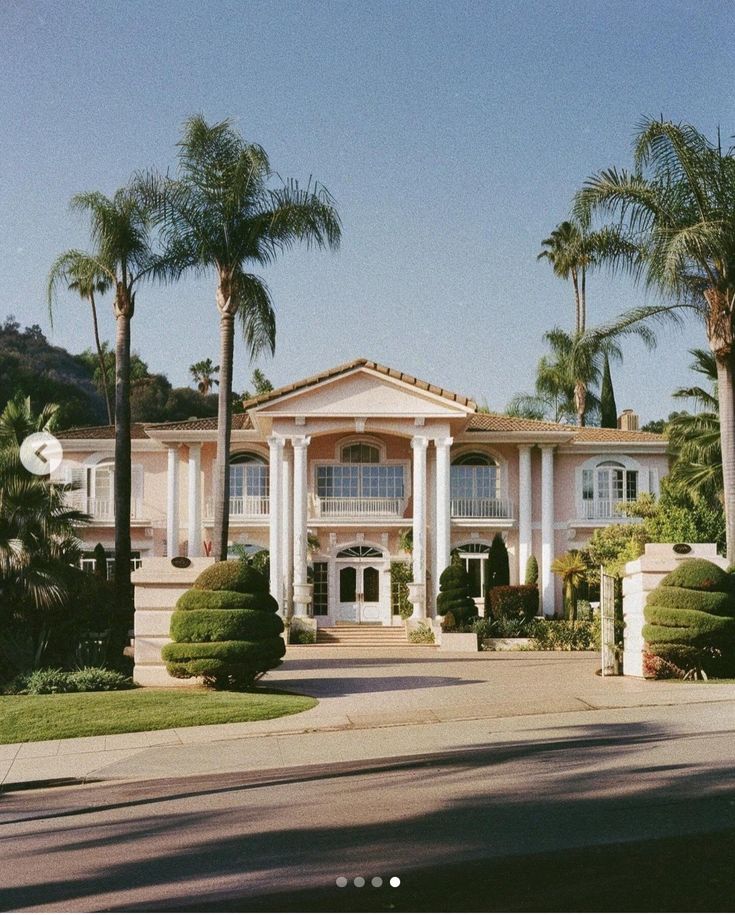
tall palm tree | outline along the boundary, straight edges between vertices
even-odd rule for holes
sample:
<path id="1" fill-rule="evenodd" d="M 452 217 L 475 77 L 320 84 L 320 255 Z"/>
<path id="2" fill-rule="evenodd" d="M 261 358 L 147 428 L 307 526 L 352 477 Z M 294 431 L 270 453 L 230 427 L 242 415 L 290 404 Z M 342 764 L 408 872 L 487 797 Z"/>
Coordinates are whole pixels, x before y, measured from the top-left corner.
<path id="1" fill-rule="evenodd" d="M 568 220 L 561 223 L 541 242 L 542 250 L 537 256 L 537 260 L 545 259 L 549 261 L 556 276 L 566 280 L 571 278 L 575 302 L 575 333 L 583 333 L 586 325 L 586 272 L 591 263 L 591 257 L 582 226 L 577 220 Z"/>
<path id="2" fill-rule="evenodd" d="M 92 266 L 84 257 L 79 258 L 79 252 L 69 251 L 60 256 L 51 268 L 50 275 L 57 282 L 66 277 L 68 289 L 77 293 L 81 299 L 90 303 L 92 314 L 95 343 L 99 363 L 100 383 L 105 399 L 109 425 L 113 424 L 113 415 L 110 396 L 104 347 L 100 339 L 95 293 L 103 294 L 110 290 L 110 278 L 100 269 L 89 271 Z"/>
<path id="3" fill-rule="evenodd" d="M 656 318 L 677 317 L 683 312 L 695 314 L 704 326 L 709 346 L 717 366 L 727 550 L 728 561 L 735 562 L 735 154 L 711 142 L 691 125 L 648 119 L 643 121 L 636 138 L 633 171 L 611 168 L 591 176 L 577 196 L 575 210 L 579 218 L 610 217 L 627 238 L 631 250 L 601 252 L 613 266 L 625 268 L 649 290 L 661 296 L 664 302 L 630 311 L 617 322 L 617 327 Z"/>
<path id="4" fill-rule="evenodd" d="M 215 366 L 210 358 L 207 358 L 191 365 L 189 370 L 195 383 L 197 384 L 197 388 L 204 396 L 208 395 L 213 385 L 218 385 L 220 381 L 214 376 L 220 371 L 220 366 Z"/>
<path id="5" fill-rule="evenodd" d="M 49 305 L 59 283 L 73 281 L 80 270 L 82 276 L 102 276 L 114 291 L 113 308 L 116 324 L 115 357 L 115 464 L 114 487 L 115 523 L 115 586 L 117 602 L 116 639 L 123 640 L 132 609 L 132 597 L 130 577 L 131 545 L 130 525 L 131 501 L 130 334 L 138 286 L 143 280 L 151 278 L 165 279 L 169 275 L 166 263 L 153 249 L 150 233 L 151 222 L 146 203 L 134 188 L 121 188 L 110 198 L 98 192 L 83 193 L 75 196 L 71 202 L 72 209 L 86 214 L 90 221 L 90 232 L 93 248 L 91 253 L 75 250 L 67 251 L 58 258 L 51 269 L 48 285 Z M 75 274 L 69 272 L 70 264 L 74 266 Z"/>
<path id="6" fill-rule="evenodd" d="M 231 434 L 233 353 L 235 318 L 239 318 L 251 358 L 264 350 L 275 350 L 275 314 L 268 290 L 262 279 L 248 271 L 249 265 L 267 266 L 279 253 L 300 241 L 322 248 L 337 248 L 342 227 L 331 196 L 323 186 L 310 182 L 304 189 L 292 180 L 271 188 L 273 176 L 266 153 L 260 146 L 246 142 L 227 121 L 210 125 L 199 115 L 186 121 L 179 147 L 179 173 L 175 180 L 152 175 L 140 178 L 140 189 L 153 206 L 169 255 L 180 271 L 214 272 L 216 279 L 216 301 L 220 324 L 220 376 L 218 406 L 217 460 L 214 484 L 214 520 L 213 553 L 218 560 L 227 558 L 229 518 L 229 451 Z"/>

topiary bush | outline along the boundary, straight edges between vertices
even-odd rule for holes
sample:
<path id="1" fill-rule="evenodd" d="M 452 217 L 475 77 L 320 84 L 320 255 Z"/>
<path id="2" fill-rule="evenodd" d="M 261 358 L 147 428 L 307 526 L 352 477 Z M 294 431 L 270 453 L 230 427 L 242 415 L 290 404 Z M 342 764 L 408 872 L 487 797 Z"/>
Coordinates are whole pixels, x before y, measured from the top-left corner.
<path id="1" fill-rule="evenodd" d="M 437 613 L 445 618 L 442 627 L 445 631 L 461 625 L 467 620 L 478 615 L 476 604 L 470 593 L 470 580 L 466 570 L 463 565 L 450 564 L 440 575 L 440 592 L 437 598 Z"/>
<path id="2" fill-rule="evenodd" d="M 648 672 L 657 675 L 658 670 L 702 671 L 711 676 L 726 676 L 735 673 L 735 594 L 732 589 L 731 577 L 716 565 L 706 560 L 693 559 L 684 561 L 649 595 L 644 612 L 645 624 L 642 632 L 649 658 Z M 658 657 L 664 664 L 653 663 Z"/>
<path id="3" fill-rule="evenodd" d="M 490 593 L 490 600 L 491 614 L 494 619 L 516 619 L 529 620 L 537 615 L 539 607 L 539 593 L 537 585 L 520 585 L 514 586 L 508 585 L 494 588 Z"/>
<path id="4" fill-rule="evenodd" d="M 538 562 L 535 555 L 531 554 L 528 558 L 525 571 L 525 585 L 535 585 L 538 583 L 539 571 Z"/>
<path id="5" fill-rule="evenodd" d="M 239 559 L 214 563 L 199 575 L 191 589 L 179 598 L 169 626 L 172 642 L 163 648 L 162 655 L 170 675 L 179 678 L 202 677 L 207 684 L 219 688 L 246 688 L 268 670 L 279 666 L 286 649 L 282 638 L 283 622 L 277 614 L 278 604 L 268 592 L 268 583 L 262 573 Z"/>

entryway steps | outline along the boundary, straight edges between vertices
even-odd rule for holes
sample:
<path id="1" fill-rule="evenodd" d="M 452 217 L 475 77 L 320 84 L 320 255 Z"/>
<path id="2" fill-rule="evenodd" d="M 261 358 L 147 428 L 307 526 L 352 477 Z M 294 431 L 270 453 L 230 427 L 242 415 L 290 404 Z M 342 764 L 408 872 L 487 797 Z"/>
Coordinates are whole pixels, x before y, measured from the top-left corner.
<path id="1" fill-rule="evenodd" d="M 404 627 L 391 627 L 372 624 L 355 624 L 341 623 L 332 627 L 321 627 L 317 629 L 317 637 L 316 644 L 352 647 L 379 647 L 402 646 L 408 644 Z"/>

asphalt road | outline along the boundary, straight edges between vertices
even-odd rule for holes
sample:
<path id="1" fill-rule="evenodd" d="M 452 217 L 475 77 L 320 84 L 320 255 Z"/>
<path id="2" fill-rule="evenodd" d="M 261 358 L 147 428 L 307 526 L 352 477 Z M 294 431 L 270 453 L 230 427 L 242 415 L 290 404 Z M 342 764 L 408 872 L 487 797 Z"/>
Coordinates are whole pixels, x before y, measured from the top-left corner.
<path id="1" fill-rule="evenodd" d="M 487 742 L 433 753 L 268 772 L 93 785 L 0 795 L 0 906 L 1 910 L 72 911 L 109 910 L 194 911 L 508 910 L 731 911 L 735 896 L 735 703 L 721 702 L 678 707 L 602 712 L 592 722 L 570 725 L 563 716 L 549 716 L 544 727 L 519 722 L 499 738 L 485 721 L 470 724 L 487 730 Z M 335 885 L 338 876 L 350 881 L 344 889 Z M 402 879 L 399 888 L 388 885 L 392 876 Z M 366 879 L 365 887 L 354 887 L 356 876 Z M 373 877 L 383 878 L 381 888 L 370 885 Z"/>

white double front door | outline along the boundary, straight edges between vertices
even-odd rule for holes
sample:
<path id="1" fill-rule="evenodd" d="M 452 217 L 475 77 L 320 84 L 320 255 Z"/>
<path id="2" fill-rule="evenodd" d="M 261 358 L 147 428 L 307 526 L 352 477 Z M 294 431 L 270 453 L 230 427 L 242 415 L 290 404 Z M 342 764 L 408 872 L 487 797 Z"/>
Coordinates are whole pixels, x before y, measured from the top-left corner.
<path id="1" fill-rule="evenodd" d="M 390 618 L 386 616 L 387 595 L 383 594 L 384 584 L 380 567 L 367 561 L 337 562 L 338 603 L 336 608 L 338 620 L 356 622 L 379 622 L 390 623 Z"/>

